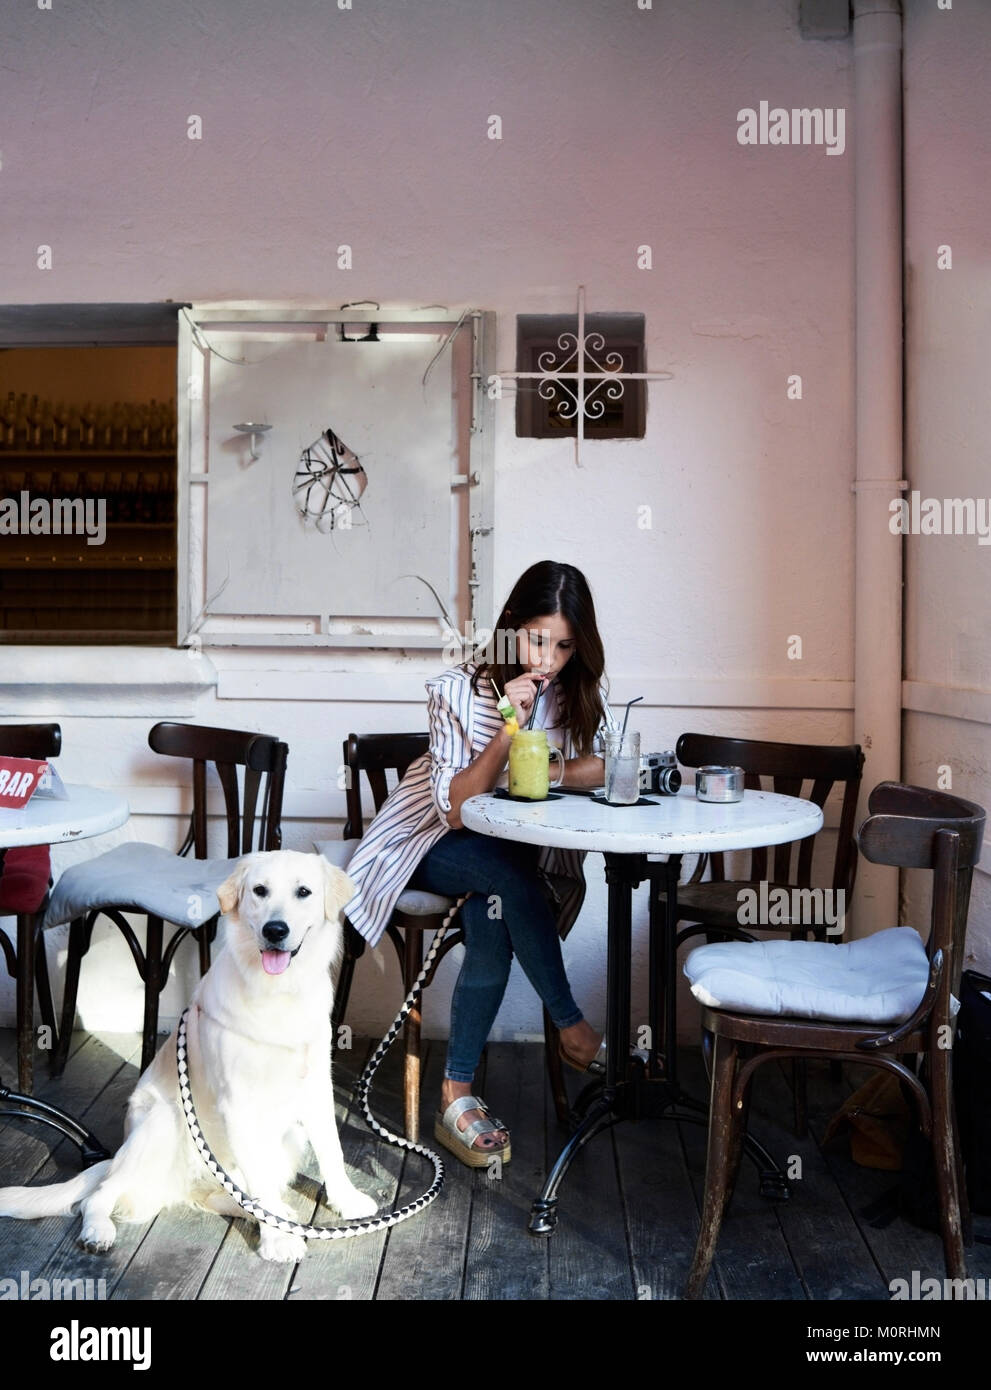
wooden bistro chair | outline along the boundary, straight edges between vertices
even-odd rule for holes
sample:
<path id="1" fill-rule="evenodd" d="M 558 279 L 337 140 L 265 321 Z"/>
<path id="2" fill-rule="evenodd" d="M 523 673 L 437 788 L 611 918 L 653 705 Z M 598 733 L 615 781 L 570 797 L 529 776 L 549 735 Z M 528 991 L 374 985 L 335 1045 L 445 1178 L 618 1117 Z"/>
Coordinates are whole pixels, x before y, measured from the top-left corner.
<path id="1" fill-rule="evenodd" d="M 141 1070 L 149 1065 L 156 1051 L 159 1003 L 176 950 L 188 933 L 197 939 L 201 974 L 207 971 L 219 914 L 216 890 L 245 853 L 280 849 L 282 803 L 288 747 L 274 737 L 227 729 L 163 722 L 152 727 L 148 740 L 154 753 L 191 761 L 193 804 L 188 833 L 178 853 L 144 842 L 126 843 L 64 872 L 55 888 L 44 925 L 71 922 L 59 1044 L 53 1059 L 53 1074 L 60 1074 L 65 1064 L 75 1013 L 81 963 L 90 946 L 95 922 L 102 915 L 110 919 L 123 934 L 144 984 L 144 1011 Z M 225 800 L 227 859 L 207 859 L 207 765 L 213 763 Z M 143 913 L 147 926 L 144 950 L 124 913 Z M 177 926 L 165 945 L 164 922 Z"/>
<path id="2" fill-rule="evenodd" d="M 42 922 L 48 905 L 51 876 L 50 849 L 45 845 L 0 849 L 0 916 L 16 917 L 16 941 L 0 929 L 0 946 L 9 975 L 16 981 L 16 1024 L 19 1091 L 27 1096 L 33 1092 L 34 1030 L 34 998 L 36 981 L 43 1022 L 55 1033 L 55 1018 L 42 933 Z M 0 725 L 0 756 L 45 760 L 56 757 L 61 750 L 61 730 L 58 724 Z"/>
<path id="3" fill-rule="evenodd" d="M 922 1130 L 932 1145 L 946 1272 L 950 1278 L 966 1278 L 963 1244 L 969 1237 L 969 1218 L 952 1098 L 953 997 L 959 994 L 973 868 L 980 858 L 985 822 L 984 808 L 947 793 L 885 781 L 871 792 L 868 817 L 858 833 L 860 852 L 872 863 L 932 871 L 931 927 L 926 947 L 912 927 L 891 928 L 848 944 L 833 945 L 812 941 L 724 942 L 697 947 L 684 966 L 702 1006 L 703 1044 L 711 1064 L 711 1101 L 705 1187 L 701 1225 L 685 1297 L 701 1298 L 710 1270 L 721 1222 L 731 1197 L 745 1129 L 749 1086 L 756 1067 L 781 1058 L 837 1059 L 874 1066 L 896 1074 L 917 1105 Z"/>
<path id="4" fill-rule="evenodd" d="M 394 774 L 397 783 L 411 764 L 430 747 L 427 733 L 390 734 L 349 735 L 342 748 L 347 771 L 346 792 L 347 819 L 342 842 L 320 842 L 317 848 L 344 869 L 364 830 L 361 800 L 361 773 L 370 785 L 376 813 L 390 794 L 386 774 Z M 401 895 L 386 932 L 396 951 L 405 994 L 421 971 L 424 957 L 424 933 L 437 931 L 455 899 L 409 888 Z M 418 1141 L 421 1067 L 421 1009 L 412 1009 L 404 1026 L 404 1117 L 406 1138 Z M 345 1015 L 356 961 L 364 951 L 365 941 L 350 923 L 345 922 L 345 951 L 335 994 L 334 1015 L 334 1037 Z M 568 1103 L 559 1055 L 545 1012 L 547 1063 L 558 1116 L 563 1121 L 568 1115 Z M 430 984 L 442 959 L 454 946 L 463 942 L 461 927 L 449 931 L 432 966 L 424 988 Z"/>
<path id="5" fill-rule="evenodd" d="M 821 810 L 834 787 L 842 788 L 842 802 L 834 852 L 827 885 L 833 892 L 833 901 L 849 906 L 856 876 L 857 850 L 855 835 L 856 811 L 861 785 L 864 756 L 859 745 L 841 746 L 791 744 L 686 733 L 679 738 L 676 753 L 679 762 L 692 769 L 708 765 L 743 767 L 746 788 L 811 799 Z M 771 865 L 767 846 L 751 850 L 748 870 L 742 880 L 726 880 L 723 853 L 701 856 L 689 881 L 678 889 L 678 919 L 692 924 L 677 933 L 677 945 L 703 932 L 709 942 L 715 937 L 754 940 L 738 919 L 741 890 L 759 891 L 761 882 L 766 882 L 769 896 L 775 888 L 812 888 L 813 857 L 818 834 L 802 840 L 773 847 Z M 805 1073 L 798 1063 L 794 1070 L 795 1134 L 802 1138 L 807 1131 Z M 825 941 L 826 926 L 797 921 L 759 927 L 761 931 L 787 932 L 793 941 L 812 936 Z M 707 859 L 711 867 L 711 881 L 701 882 Z"/>

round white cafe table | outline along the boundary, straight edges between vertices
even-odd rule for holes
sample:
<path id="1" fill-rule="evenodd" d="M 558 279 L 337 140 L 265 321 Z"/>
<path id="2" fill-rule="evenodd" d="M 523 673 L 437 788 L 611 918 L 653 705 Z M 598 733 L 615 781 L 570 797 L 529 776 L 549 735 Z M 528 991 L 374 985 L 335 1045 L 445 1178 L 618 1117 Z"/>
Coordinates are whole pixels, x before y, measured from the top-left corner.
<path id="1" fill-rule="evenodd" d="M 72 783 L 66 786 L 67 799 L 34 796 L 21 808 L 0 808 L 0 849 L 64 843 L 99 835 L 125 824 L 130 814 L 127 800 L 117 792 Z M 0 1114 L 7 1118 L 31 1119 L 49 1125 L 78 1145 L 84 1167 L 110 1156 L 102 1144 L 81 1122 L 59 1108 L 42 1101 L 30 1094 L 33 1066 L 27 1066 L 27 1077 L 22 1076 L 17 1093 L 4 1086 L 0 1077 Z M 34 918 L 27 915 L 18 920 L 17 961 L 18 1051 L 23 1058 L 24 1032 L 30 1036 L 30 1023 L 34 1000 Z M 38 949 L 44 950 L 44 942 L 39 940 Z"/>
<path id="2" fill-rule="evenodd" d="M 650 796 L 653 805 L 611 806 L 584 795 L 559 793 L 559 799 L 527 804 L 487 794 L 467 799 L 460 808 L 464 826 L 481 834 L 545 846 L 619 854 L 679 854 L 739 850 L 794 841 L 816 833 L 824 822 L 821 810 L 813 802 L 773 793 L 745 791 L 741 802 L 720 804 L 697 801 L 694 790 L 684 786 L 677 796 Z"/>
<path id="3" fill-rule="evenodd" d="M 575 1107 L 580 1123 L 560 1153 L 531 1209 L 529 1232 L 544 1236 L 552 1235 L 557 1219 L 558 1190 L 576 1153 L 598 1133 L 619 1121 L 649 1114 L 707 1123 L 707 1106 L 682 1091 L 677 1079 L 676 1016 L 677 889 L 683 854 L 740 850 L 795 842 L 815 834 L 823 824 L 822 811 L 810 801 L 778 794 L 746 790 L 738 803 L 698 802 L 693 788 L 683 787 L 677 796 L 649 795 L 647 805 L 611 806 L 586 795 L 562 792 L 554 799 L 528 804 L 489 793 L 468 799 L 461 806 L 462 825 L 476 833 L 536 845 L 604 853 L 608 894 L 606 1068 L 604 1081 L 585 1088 Z M 649 1014 L 652 1044 L 646 1066 L 629 1056 L 633 888 L 645 879 L 650 882 Z M 768 1196 L 787 1196 L 787 1184 L 775 1160 L 748 1135 L 746 1148 L 762 1170 L 762 1190 Z M 665 885 L 664 911 L 659 908 L 658 880 Z"/>
<path id="4" fill-rule="evenodd" d="M 48 798 L 35 795 L 21 808 L 0 808 L 0 848 L 56 844 L 92 837 L 117 828 L 128 820 L 130 812 L 126 799 L 118 793 L 106 789 L 72 784 L 65 787 L 69 799 Z"/>

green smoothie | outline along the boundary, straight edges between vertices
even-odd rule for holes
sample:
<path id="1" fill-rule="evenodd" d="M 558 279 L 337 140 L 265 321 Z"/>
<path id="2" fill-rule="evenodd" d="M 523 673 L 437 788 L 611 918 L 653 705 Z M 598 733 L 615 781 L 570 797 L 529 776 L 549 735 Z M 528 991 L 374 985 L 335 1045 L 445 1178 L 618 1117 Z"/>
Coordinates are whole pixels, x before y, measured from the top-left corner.
<path id="1" fill-rule="evenodd" d="M 549 791 L 549 747 L 545 730 L 522 730 L 512 737 L 509 756 L 509 791 L 511 795 L 534 800 L 546 799 Z"/>

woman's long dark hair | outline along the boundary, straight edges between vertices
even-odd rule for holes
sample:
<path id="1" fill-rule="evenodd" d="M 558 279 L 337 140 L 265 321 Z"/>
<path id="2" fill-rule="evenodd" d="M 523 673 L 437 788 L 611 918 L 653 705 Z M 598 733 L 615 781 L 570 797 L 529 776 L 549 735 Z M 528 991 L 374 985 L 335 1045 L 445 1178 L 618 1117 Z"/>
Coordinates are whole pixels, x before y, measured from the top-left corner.
<path id="1" fill-rule="evenodd" d="M 589 586 L 582 572 L 570 564 L 542 560 L 532 566 L 517 580 L 498 618 L 491 641 L 474 655 L 479 664 L 471 684 L 477 692 L 480 682 L 494 680 L 501 693 L 507 683 L 526 669 L 516 659 L 515 633 L 536 618 L 559 614 L 570 623 L 575 642 L 575 651 L 557 676 L 563 699 L 563 716 L 578 756 L 588 756 L 604 714 L 600 688 L 604 671 L 604 654 Z"/>

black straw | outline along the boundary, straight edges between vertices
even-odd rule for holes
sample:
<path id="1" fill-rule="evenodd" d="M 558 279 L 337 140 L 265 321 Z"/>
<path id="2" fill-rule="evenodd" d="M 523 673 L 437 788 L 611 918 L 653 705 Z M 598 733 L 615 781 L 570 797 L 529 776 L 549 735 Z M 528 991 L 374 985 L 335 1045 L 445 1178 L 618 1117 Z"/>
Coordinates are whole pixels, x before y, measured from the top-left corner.
<path id="1" fill-rule="evenodd" d="M 539 701 L 544 688 L 544 682 L 541 678 L 541 684 L 536 693 L 529 718 L 526 726 L 527 730 L 532 729 Z"/>

